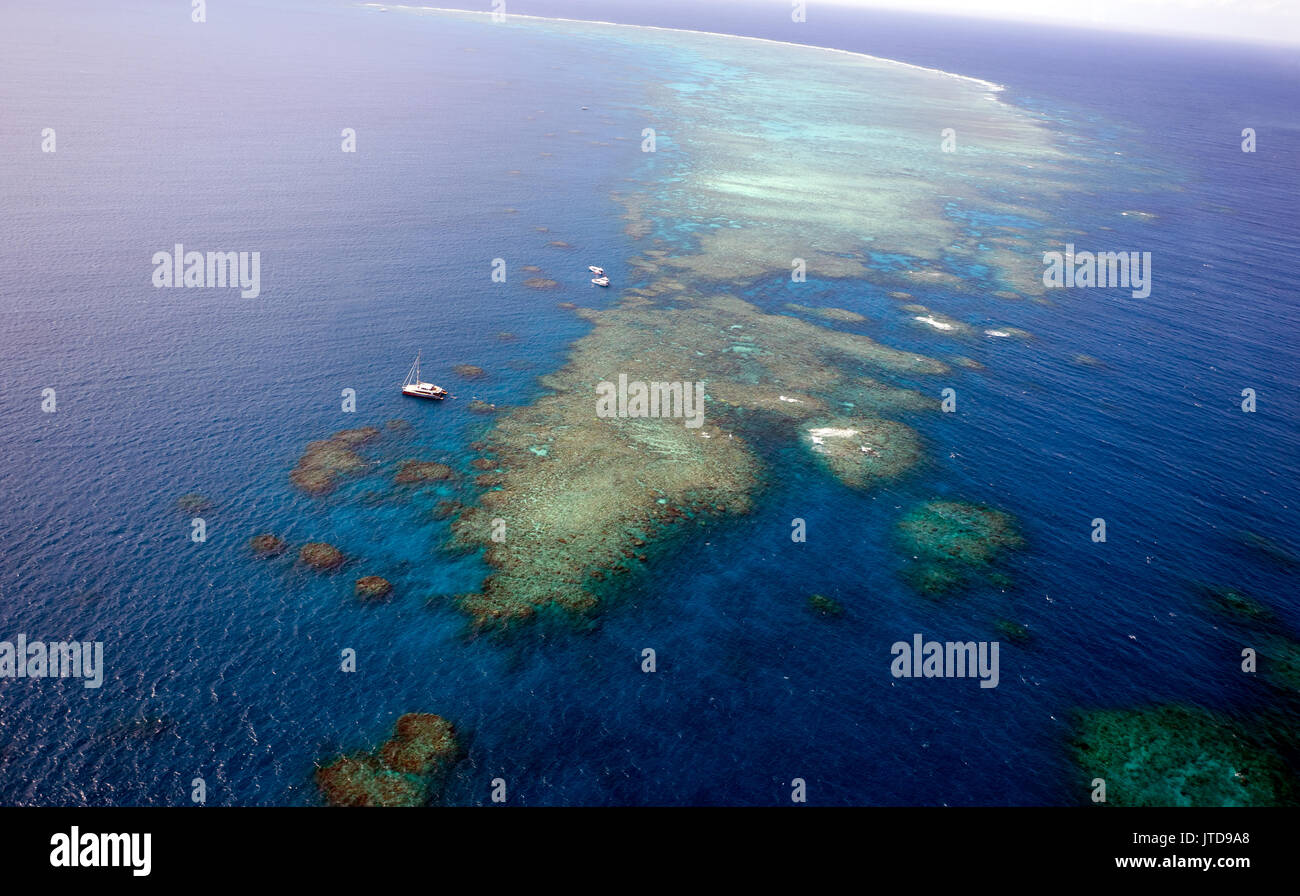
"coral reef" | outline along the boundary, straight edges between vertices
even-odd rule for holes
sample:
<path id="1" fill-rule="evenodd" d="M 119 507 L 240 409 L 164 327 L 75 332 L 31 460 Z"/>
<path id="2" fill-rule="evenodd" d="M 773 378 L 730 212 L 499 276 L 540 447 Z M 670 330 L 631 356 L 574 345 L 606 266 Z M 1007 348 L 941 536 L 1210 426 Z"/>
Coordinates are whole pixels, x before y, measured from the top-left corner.
<path id="1" fill-rule="evenodd" d="M 920 459 L 920 442 L 913 430 L 901 423 L 880 418 L 855 417 L 822 420 L 806 427 L 803 433 L 803 442 L 841 482 L 853 488 L 866 489 L 885 479 L 896 478 Z"/>
<path id="2" fill-rule="evenodd" d="M 355 584 L 355 595 L 366 602 L 381 601 L 389 597 L 392 591 L 392 586 L 389 581 L 379 576 L 372 575 L 359 578 Z"/>
<path id="3" fill-rule="evenodd" d="M 1095 710 L 1082 713 L 1071 746 L 1085 783 L 1099 777 L 1106 781 L 1107 803 L 1118 806 L 1260 806 L 1296 803 L 1295 779 L 1273 747 L 1256 739 L 1246 727 L 1205 709 L 1180 705 L 1166 705 L 1150 708 L 1123 710 Z"/>
<path id="4" fill-rule="evenodd" d="M 1268 622 L 1274 620 L 1274 614 L 1269 608 L 1255 598 L 1241 590 L 1221 585 L 1199 583 L 1194 586 L 1201 594 L 1210 608 L 1221 614 L 1236 618 L 1241 621 Z"/>
<path id="5" fill-rule="evenodd" d="M 181 510 L 188 515 L 198 515 L 204 513 L 212 507 L 211 502 L 205 497 L 201 495 L 192 493 L 183 495 L 178 500 L 178 505 Z"/>
<path id="6" fill-rule="evenodd" d="M 417 484 L 440 481 L 449 479 L 454 475 L 452 468 L 443 463 L 427 461 L 409 460 L 403 462 L 395 478 L 396 484 Z"/>
<path id="7" fill-rule="evenodd" d="M 339 478 L 347 474 L 358 472 L 366 467 L 366 462 L 355 450 L 380 436 L 380 431 L 372 426 L 345 430 L 336 433 L 328 439 L 310 442 L 290 475 L 291 482 L 310 495 L 320 496 L 333 491 Z"/>
<path id="8" fill-rule="evenodd" d="M 864 315 L 846 309 L 831 307 L 820 308 L 807 306 L 795 303 L 788 303 L 784 306 L 789 310 L 816 316 L 829 320 L 838 322 L 855 323 L 865 322 L 868 318 Z"/>
<path id="9" fill-rule="evenodd" d="M 812 594 L 807 599 L 807 606 L 810 611 L 817 615 L 824 617 L 837 617 L 843 615 L 844 609 L 840 604 L 832 599 L 820 594 Z"/>
<path id="10" fill-rule="evenodd" d="M 314 542 L 303 545 L 299 553 L 299 559 L 303 564 L 320 571 L 331 571 L 336 569 L 344 563 L 344 555 L 335 547 L 325 542 Z"/>
<path id="11" fill-rule="evenodd" d="M 898 524 L 901 544 L 911 561 L 904 574 L 914 588 L 928 594 L 941 594 L 967 585 L 982 577 L 988 579 L 995 571 L 990 567 L 1006 551 L 1024 544 L 1011 517 L 1006 513 L 987 507 L 951 501 L 935 501 L 920 505 L 909 512 Z"/>
<path id="12" fill-rule="evenodd" d="M 342 757 L 316 770 L 315 779 L 325 801 L 332 806 L 367 807 L 413 807 L 425 805 L 430 798 L 428 781 L 388 768 L 376 757 L 361 754 Z"/>
<path id="13" fill-rule="evenodd" d="M 315 781 L 326 803 L 335 806 L 405 807 L 425 805 L 439 796 L 445 777 L 462 753 L 453 724 L 435 714 L 409 713 L 400 717 L 395 725 L 393 736 L 373 752 L 360 752 L 343 756 L 315 770 Z"/>
<path id="14" fill-rule="evenodd" d="M 458 364 L 453 368 L 455 373 L 459 376 L 466 379 L 480 379 L 486 376 L 485 370 L 481 367 L 468 364 Z"/>
<path id="15" fill-rule="evenodd" d="M 994 624 L 997 631 L 1011 643 L 1022 645 L 1029 643 L 1033 637 L 1028 627 L 1021 623 L 1006 619 L 997 619 Z"/>
<path id="16" fill-rule="evenodd" d="M 464 506 L 460 502 L 453 500 L 440 500 L 434 507 L 431 512 L 432 518 L 440 520 L 449 519 L 457 515 L 462 511 Z"/>
<path id="17" fill-rule="evenodd" d="M 285 540 L 273 534 L 265 533 L 250 538 L 249 546 L 256 555 L 268 557 L 281 555 L 287 548 L 287 544 Z"/>
<path id="18" fill-rule="evenodd" d="M 395 726 L 393 737 L 382 745 L 378 754 L 386 766 L 396 770 L 421 776 L 428 776 L 456 759 L 459 749 L 453 724 L 439 716 L 425 713 L 409 713 L 400 717 Z"/>
<path id="19" fill-rule="evenodd" d="M 529 407 L 512 409 L 500 417 L 485 445 L 502 471 L 481 483 L 492 488 L 452 524 L 458 543 L 482 548 L 493 571 L 478 593 L 461 596 L 459 603 L 477 625 L 505 625 L 532 617 L 543 607 L 578 613 L 597 607 L 604 592 L 639 559 L 635 541 L 647 542 L 710 516 L 747 513 L 765 471 L 750 446 L 742 412 L 763 410 L 805 427 L 826 413 L 827 403 L 819 396 L 855 379 L 844 366 L 863 365 L 887 373 L 922 375 L 947 371 L 941 362 L 883 346 L 864 336 L 828 329 L 788 315 L 766 313 L 730 295 L 706 297 L 674 310 L 672 334 L 666 333 L 656 297 L 678 295 L 682 285 L 660 280 L 646 290 L 654 296 L 627 296 L 610 312 L 578 311 L 593 324 L 592 332 L 574 344 L 567 365 L 541 381 L 550 391 Z M 617 380 L 620 371 L 635 381 L 706 382 L 704 418 L 700 428 L 687 428 L 682 418 L 604 418 L 596 416 L 596 382 Z M 899 472 L 916 459 L 917 445 L 911 429 L 892 420 L 850 418 L 863 437 L 853 448 L 862 457 L 841 465 L 848 480 L 864 485 Z M 491 540 L 494 518 L 505 522 L 504 541 Z M 878 454 L 861 451 L 864 443 Z"/>

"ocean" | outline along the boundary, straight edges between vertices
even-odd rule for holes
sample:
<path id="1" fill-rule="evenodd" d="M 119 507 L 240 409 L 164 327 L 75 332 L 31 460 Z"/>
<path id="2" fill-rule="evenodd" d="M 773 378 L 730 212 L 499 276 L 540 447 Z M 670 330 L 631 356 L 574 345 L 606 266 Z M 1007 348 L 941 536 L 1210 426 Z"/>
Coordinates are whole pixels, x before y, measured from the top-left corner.
<path id="1" fill-rule="evenodd" d="M 757 448 L 770 473 L 751 510 L 671 542 L 584 628 L 476 636 L 449 596 L 473 592 L 491 571 L 480 552 L 453 551 L 438 501 L 470 500 L 473 447 L 500 418 L 472 412 L 471 400 L 518 408 L 536 401 L 590 323 L 557 303 L 613 310 L 621 291 L 590 288 L 586 264 L 602 264 L 617 284 L 634 280 L 648 238 L 680 250 L 712 225 L 687 211 L 680 184 L 716 165 L 704 125 L 678 140 L 668 122 L 653 160 L 641 148 L 646 121 L 737 72 L 723 51 L 776 67 L 786 49 L 734 40 L 407 12 L 346 3 L 232 3 L 210 8 L 205 24 L 145 3 L 13 6 L 0 39 L 0 190 L 7 247 L 0 286 L 0 637 L 105 642 L 104 687 L 68 680 L 0 680 L 0 803 L 32 805 L 186 805 L 197 777 L 214 805 L 319 805 L 315 765 L 384 740 L 399 714 L 432 711 L 456 723 L 465 750 L 439 802 L 484 805 L 501 777 L 514 805 L 787 804 L 794 777 L 820 805 L 1080 805 L 1089 794 L 1068 746 L 1079 710 L 1188 702 L 1248 725 L 1261 708 L 1296 709 L 1239 669 L 1242 632 L 1206 603 L 1201 584 L 1240 588 L 1270 608 L 1280 631 L 1300 632 L 1297 309 L 1287 264 L 1299 255 L 1300 124 L 1295 51 L 848 12 L 795 36 L 781 19 L 680 5 L 519 4 L 516 11 L 793 40 L 870 54 L 1004 85 L 995 97 L 1046 134 L 1044 152 L 1059 153 L 1049 191 L 1026 169 L 981 209 L 969 193 L 940 206 L 955 233 L 974 245 L 1001 226 L 1017 228 L 1024 259 L 1059 248 L 1152 252 L 1153 291 L 1072 290 L 998 299 L 999 277 L 976 256 L 945 256 L 965 287 L 918 286 L 913 298 L 976 329 L 956 337 L 918 326 L 875 277 L 899 259 L 872 254 L 865 277 L 752 277 L 736 294 L 771 315 L 793 302 L 855 310 L 870 319 L 856 330 L 899 350 L 981 364 L 939 380 L 900 379 L 926 394 L 954 385 L 958 414 L 910 414 L 925 460 L 895 484 L 860 494 L 777 440 Z M 1024 538 L 1000 583 L 937 599 L 909 589 L 894 530 L 907 507 L 936 498 L 989 504 L 1014 515 Z M 1028 628 L 1027 645 L 1003 644 L 1000 687 L 892 678 L 889 646 L 918 632 L 939 639 L 997 639 L 1000 618 Z M 368 456 L 377 466 L 322 499 L 294 489 L 288 477 L 308 441 L 401 418 Z M 153 254 L 174 247 L 261 253 L 261 294 L 153 287 Z M 342 546 L 350 563 L 334 577 L 250 553 L 247 539 L 261 532 Z M 408 457 L 447 463 L 458 477 L 420 490 L 392 486 L 392 466 Z M 437 406 L 402 398 L 396 386 L 418 350 L 425 375 L 457 396 Z M 352 596 L 353 572 L 389 578 L 394 599 L 367 606 Z M 649 236 L 629 232 L 626 195 L 646 195 Z M 807 595 L 826 594 L 845 609 L 832 621 L 807 612 Z M 203 495 L 204 542 L 178 500 Z M 794 516 L 807 520 L 809 543 L 791 544 Z M 999 326 L 1027 331 L 1032 339 L 986 337 Z M 356 130 L 357 153 L 340 152 L 344 128 Z M 357 672 L 340 672 L 341 650 L 355 650 Z M 1257 152 L 1242 153 L 1242 128 L 1256 130 Z M 44 128 L 55 129 L 57 152 L 40 152 Z M 1107 542 L 1091 540 L 1094 518 L 1107 520 Z M 644 648 L 656 650 L 657 671 L 641 671 Z M 715 288 L 713 277 L 687 272 L 692 287 Z M 1257 411 L 1242 412 L 1242 389 L 1255 390 Z"/>

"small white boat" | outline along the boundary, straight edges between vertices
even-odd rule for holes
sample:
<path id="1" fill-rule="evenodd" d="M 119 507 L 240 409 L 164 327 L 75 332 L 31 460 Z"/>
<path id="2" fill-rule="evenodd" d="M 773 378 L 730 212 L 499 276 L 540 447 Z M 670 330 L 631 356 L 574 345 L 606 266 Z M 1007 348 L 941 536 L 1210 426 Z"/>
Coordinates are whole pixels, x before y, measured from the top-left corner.
<path id="1" fill-rule="evenodd" d="M 590 265 L 588 270 L 597 276 L 600 277 L 605 275 L 603 268 L 594 265 Z"/>
<path id="2" fill-rule="evenodd" d="M 443 400 L 448 394 L 446 390 L 434 384 L 421 381 L 420 374 L 420 353 L 417 353 L 417 357 L 402 386 L 402 394 L 415 397 Z"/>
<path id="3" fill-rule="evenodd" d="M 607 287 L 610 285 L 610 281 L 608 277 L 604 276 L 600 276 L 591 280 L 592 283 L 598 286 Z"/>

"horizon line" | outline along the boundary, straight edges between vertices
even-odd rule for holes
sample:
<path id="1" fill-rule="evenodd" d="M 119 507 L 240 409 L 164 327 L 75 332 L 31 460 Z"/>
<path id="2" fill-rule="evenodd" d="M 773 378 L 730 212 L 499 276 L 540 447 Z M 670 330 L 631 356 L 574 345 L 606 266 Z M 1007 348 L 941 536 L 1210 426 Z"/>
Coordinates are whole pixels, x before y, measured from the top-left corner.
<path id="1" fill-rule="evenodd" d="M 506 19 L 516 18 L 550 22 L 561 22 L 641 29 L 752 41 L 789 47 L 843 54 L 970 82 L 995 95 L 1006 90 L 1006 86 L 989 80 L 905 61 L 846 49 L 723 32 L 716 32 L 664 26 L 635 24 L 586 19 L 579 19 L 516 13 L 505 13 Z M 385 3 L 368 0 L 359 5 L 381 9 L 419 10 L 481 16 L 493 16 L 493 11 Z"/>

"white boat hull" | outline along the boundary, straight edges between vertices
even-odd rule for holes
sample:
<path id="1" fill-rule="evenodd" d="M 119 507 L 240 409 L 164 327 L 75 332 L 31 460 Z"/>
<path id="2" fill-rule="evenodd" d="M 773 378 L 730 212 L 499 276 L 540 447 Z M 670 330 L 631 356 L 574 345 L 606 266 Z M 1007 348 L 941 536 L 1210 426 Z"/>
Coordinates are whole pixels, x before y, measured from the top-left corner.
<path id="1" fill-rule="evenodd" d="M 425 384 L 415 384 L 403 387 L 402 394 L 413 397 L 436 399 L 440 400 L 446 397 L 447 391 L 431 384 Z"/>

